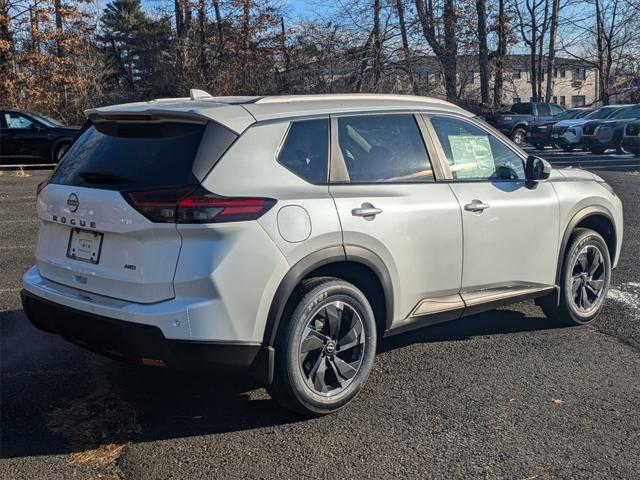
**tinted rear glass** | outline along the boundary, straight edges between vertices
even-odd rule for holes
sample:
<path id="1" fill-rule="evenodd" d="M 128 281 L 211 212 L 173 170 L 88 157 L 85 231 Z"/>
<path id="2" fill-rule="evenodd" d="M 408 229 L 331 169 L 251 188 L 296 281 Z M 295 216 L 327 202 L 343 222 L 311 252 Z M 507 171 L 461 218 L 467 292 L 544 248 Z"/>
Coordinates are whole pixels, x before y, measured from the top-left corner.
<path id="1" fill-rule="evenodd" d="M 608 118 L 615 119 L 613 118 L 622 119 L 636 118 L 640 117 L 640 105 L 635 105 L 623 108 L 622 108 Z"/>
<path id="2" fill-rule="evenodd" d="M 512 106 L 511 110 L 513 113 L 520 114 L 532 114 L 532 104 L 530 103 L 517 103 Z"/>
<path id="3" fill-rule="evenodd" d="M 76 141 L 67 153 L 51 178 L 50 183 L 98 188 L 119 190 L 189 185 L 198 183 L 192 172 L 192 166 L 206 125 L 171 122 L 137 124 L 109 122 L 100 122 L 87 129 Z"/>

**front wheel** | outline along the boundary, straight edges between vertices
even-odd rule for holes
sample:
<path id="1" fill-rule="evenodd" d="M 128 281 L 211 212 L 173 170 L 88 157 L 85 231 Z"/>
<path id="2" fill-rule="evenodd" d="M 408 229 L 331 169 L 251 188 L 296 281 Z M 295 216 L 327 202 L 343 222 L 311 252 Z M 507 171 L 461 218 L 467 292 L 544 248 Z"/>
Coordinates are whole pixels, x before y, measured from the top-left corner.
<path id="1" fill-rule="evenodd" d="M 376 326 L 373 312 L 365 295 L 352 284 L 332 277 L 306 279 L 302 282 L 293 295 L 285 310 L 282 327 L 276 340 L 276 355 L 274 379 L 268 390 L 273 398 L 287 408 L 305 415 L 318 416 L 334 412 L 353 400 L 364 386 L 372 367 L 376 349 Z"/>
<path id="2" fill-rule="evenodd" d="M 526 136 L 526 132 L 521 128 L 517 128 L 512 134 L 512 140 L 516 145 L 520 146 L 524 145 Z"/>
<path id="3" fill-rule="evenodd" d="M 580 325 L 589 323 L 597 317 L 603 306 L 609 287 L 611 275 L 611 262 L 608 248 L 603 238 L 593 230 L 579 228 L 574 232 L 564 258 L 560 283 L 560 295 L 559 304 L 555 304 L 551 299 L 545 299 L 541 304 L 543 311 L 547 316 L 564 324 Z"/>

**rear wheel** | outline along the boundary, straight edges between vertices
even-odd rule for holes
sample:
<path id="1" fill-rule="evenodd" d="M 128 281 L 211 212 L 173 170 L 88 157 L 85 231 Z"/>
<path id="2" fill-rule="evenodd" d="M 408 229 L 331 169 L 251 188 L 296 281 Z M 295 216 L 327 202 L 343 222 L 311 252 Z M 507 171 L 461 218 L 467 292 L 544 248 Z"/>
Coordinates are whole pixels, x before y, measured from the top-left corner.
<path id="1" fill-rule="evenodd" d="M 67 151 L 70 145 L 71 144 L 66 142 L 60 144 L 55 147 L 53 154 L 53 159 L 56 164 L 60 162 L 64 155 Z"/>
<path id="2" fill-rule="evenodd" d="M 544 299 L 541 303 L 542 309 L 547 316 L 564 324 L 575 325 L 587 324 L 594 320 L 600 312 L 604 303 L 609 287 L 611 275 L 611 262 L 607 245 L 602 237 L 595 231 L 581 228 L 574 231 L 565 255 L 561 275 L 559 304 L 555 304 L 552 298 Z"/>
<path id="3" fill-rule="evenodd" d="M 522 128 L 518 128 L 513 131 L 511 138 L 513 142 L 517 144 L 515 145 L 521 146 L 525 143 L 526 133 Z"/>
<path id="4" fill-rule="evenodd" d="M 276 340 L 276 359 L 273 383 L 267 388 L 273 398 L 287 408 L 306 415 L 319 416 L 333 412 L 350 402 L 362 389 L 372 368 L 376 347 L 376 326 L 373 312 L 365 295 L 352 284 L 335 278 L 325 277 L 305 280 L 294 293 L 285 311 L 284 322 Z"/>

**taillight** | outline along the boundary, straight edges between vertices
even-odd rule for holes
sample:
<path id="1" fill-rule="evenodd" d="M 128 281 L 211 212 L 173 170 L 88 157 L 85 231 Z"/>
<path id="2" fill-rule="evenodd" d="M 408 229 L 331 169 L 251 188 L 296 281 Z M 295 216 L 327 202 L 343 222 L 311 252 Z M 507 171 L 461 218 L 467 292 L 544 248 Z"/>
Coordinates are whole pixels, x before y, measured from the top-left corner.
<path id="1" fill-rule="evenodd" d="M 207 191 L 203 188 L 184 187 L 177 188 L 131 192 L 122 192 L 123 197 L 137 210 L 153 222 L 171 222 L 189 224 L 217 223 L 255 220 L 268 211 L 277 201 L 267 198 L 223 197 Z"/>

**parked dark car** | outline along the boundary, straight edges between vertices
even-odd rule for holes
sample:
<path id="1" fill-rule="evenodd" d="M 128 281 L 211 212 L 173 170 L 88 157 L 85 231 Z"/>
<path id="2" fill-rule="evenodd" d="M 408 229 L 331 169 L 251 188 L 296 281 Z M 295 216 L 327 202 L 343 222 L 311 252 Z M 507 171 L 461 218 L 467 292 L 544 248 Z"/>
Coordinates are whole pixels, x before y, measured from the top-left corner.
<path id="1" fill-rule="evenodd" d="M 532 145 L 537 149 L 541 149 L 547 146 L 553 145 L 553 141 L 551 137 L 551 133 L 554 125 L 559 122 L 564 120 L 579 119 L 591 113 L 595 109 L 587 108 L 578 108 L 567 110 L 562 114 L 550 120 L 538 120 L 530 122 L 527 126 L 526 138 L 526 142 Z"/>
<path id="2" fill-rule="evenodd" d="M 0 165 L 19 164 L 46 164 L 57 163 L 62 157 L 72 142 L 80 128 L 65 126 L 52 118 L 36 113 L 5 109 L 0 111 Z"/>
<path id="3" fill-rule="evenodd" d="M 600 120 L 609 118 L 619 110 L 630 105 L 607 105 L 593 110 L 592 112 L 580 118 L 576 118 L 567 120 L 561 120 L 553 125 L 551 133 L 551 139 L 554 145 L 567 152 L 569 152 L 580 146 L 580 140 L 582 133 L 582 126 L 592 120 Z"/>
<path id="4" fill-rule="evenodd" d="M 636 156 L 640 157 L 640 120 L 637 120 L 626 125 L 622 142 L 622 147 L 624 150 L 632 153 Z"/>
<path id="5" fill-rule="evenodd" d="M 640 118 L 640 103 L 623 108 L 616 112 L 607 119 L 590 121 L 584 124 L 580 142 L 582 147 L 588 149 L 595 154 L 601 154 L 610 149 L 615 149 L 618 154 L 624 153 L 622 143 L 625 127 L 629 123 Z"/>
<path id="6" fill-rule="evenodd" d="M 529 123 L 537 121 L 552 120 L 564 113 L 564 109 L 557 104 L 538 102 L 523 102 L 512 105 L 510 112 L 504 113 L 499 113 L 487 118 L 487 121 L 504 134 L 513 140 L 518 145 L 523 145 L 526 140 L 526 128 Z"/>

